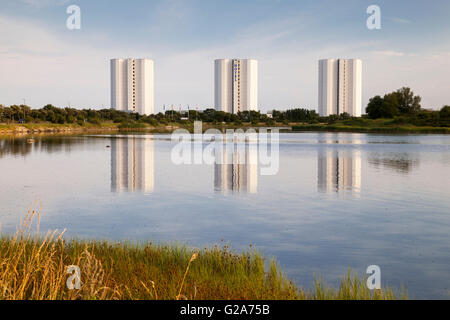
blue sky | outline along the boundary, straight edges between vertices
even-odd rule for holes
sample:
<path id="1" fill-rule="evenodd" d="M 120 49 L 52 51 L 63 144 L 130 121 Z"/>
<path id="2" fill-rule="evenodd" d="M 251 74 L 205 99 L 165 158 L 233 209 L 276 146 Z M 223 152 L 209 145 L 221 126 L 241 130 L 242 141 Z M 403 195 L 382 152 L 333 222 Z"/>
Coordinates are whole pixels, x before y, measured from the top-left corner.
<path id="1" fill-rule="evenodd" d="M 400 0 L 380 1 L 254 0 L 250 1 L 194 0 L 123 1 L 89 0 L 70 1 L 64 0 L 0 0 L 0 103 L 6 105 L 22 103 L 23 99 L 33 107 L 40 107 L 48 103 L 63 106 L 102 108 L 109 106 L 109 59 L 116 57 L 147 57 L 155 60 L 155 93 L 156 111 L 162 110 L 163 104 L 188 105 L 204 108 L 213 106 L 214 93 L 213 80 L 213 59 L 227 57 L 254 58 L 259 60 L 259 102 L 262 110 L 304 107 L 313 109 L 317 107 L 317 60 L 324 58 L 359 58 L 363 60 L 363 105 L 372 97 L 407 85 L 423 97 L 424 107 L 437 109 L 450 102 L 450 1 L 408 1 Z M 81 7 L 81 30 L 67 30 L 66 25 L 66 9 L 71 3 Z M 382 30 L 367 30 L 367 7 L 372 4 L 380 5 L 382 15 Z"/>

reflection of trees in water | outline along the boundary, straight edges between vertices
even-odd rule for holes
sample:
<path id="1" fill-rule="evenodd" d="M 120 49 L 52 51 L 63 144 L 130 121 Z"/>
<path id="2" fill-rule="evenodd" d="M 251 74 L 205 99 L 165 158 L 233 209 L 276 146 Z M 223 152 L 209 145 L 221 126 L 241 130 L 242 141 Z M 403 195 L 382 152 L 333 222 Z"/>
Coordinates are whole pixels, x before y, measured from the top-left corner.
<path id="1" fill-rule="evenodd" d="M 28 143 L 27 144 L 27 139 L 19 138 L 19 139 L 12 137 L 8 137 L 4 138 L 0 138 L 0 157 L 3 157 L 7 155 L 24 156 L 25 156 L 30 153 L 32 149 L 32 145 Z"/>
<path id="2" fill-rule="evenodd" d="M 28 155 L 33 151 L 43 151 L 47 153 L 52 153 L 64 151 L 70 151 L 72 146 L 83 141 L 79 139 L 74 139 L 67 136 L 44 136 L 40 137 L 34 136 L 33 137 L 27 136 L 6 136 L 4 137 L 0 137 L 0 158 L 7 155 L 20 156 L 24 157 Z M 34 138 L 34 143 L 29 143 L 27 139 Z"/>
<path id="3" fill-rule="evenodd" d="M 419 165 L 419 160 L 411 157 L 408 153 L 400 153 L 398 154 L 371 154 L 368 161 L 370 166 L 377 168 L 381 167 L 392 170 L 402 173 L 409 173 L 411 170 Z"/>

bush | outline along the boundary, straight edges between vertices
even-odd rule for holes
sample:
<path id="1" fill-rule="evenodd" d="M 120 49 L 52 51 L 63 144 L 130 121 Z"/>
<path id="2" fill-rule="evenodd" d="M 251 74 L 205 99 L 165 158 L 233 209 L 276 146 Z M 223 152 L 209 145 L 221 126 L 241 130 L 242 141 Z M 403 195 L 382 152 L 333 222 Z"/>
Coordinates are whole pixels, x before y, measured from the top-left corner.
<path id="1" fill-rule="evenodd" d="M 444 106 L 440 111 L 440 117 L 443 119 L 450 119 L 450 106 Z"/>
<path id="2" fill-rule="evenodd" d="M 395 117 L 391 122 L 391 124 L 400 125 L 409 123 L 408 119 L 406 117 L 400 116 L 399 117 Z"/>
<path id="3" fill-rule="evenodd" d="M 149 118 L 144 121 L 149 124 L 150 124 L 150 125 L 155 127 L 159 125 L 157 124 L 159 124 L 157 120 L 152 118 Z"/>
<path id="4" fill-rule="evenodd" d="M 127 123 L 123 123 L 118 126 L 119 129 L 140 129 L 147 128 L 147 125 L 145 123 L 137 122 L 129 122 Z"/>
<path id="5" fill-rule="evenodd" d="M 88 122 L 92 124 L 99 125 L 101 124 L 100 120 L 96 118 L 88 118 Z"/>

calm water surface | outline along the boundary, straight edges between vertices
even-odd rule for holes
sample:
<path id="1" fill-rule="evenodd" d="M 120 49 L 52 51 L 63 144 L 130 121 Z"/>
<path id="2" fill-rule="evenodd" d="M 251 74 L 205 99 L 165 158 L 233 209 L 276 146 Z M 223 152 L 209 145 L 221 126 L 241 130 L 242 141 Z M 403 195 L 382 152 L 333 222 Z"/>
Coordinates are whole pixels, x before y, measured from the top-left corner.
<path id="1" fill-rule="evenodd" d="M 225 164 L 173 165 L 170 155 L 174 145 L 166 135 L 122 135 L 50 136 L 36 137 L 35 144 L 28 144 L 24 138 L 0 138 L 0 220 L 3 233 L 13 233 L 20 219 L 38 200 L 42 206 L 41 230 L 68 228 L 68 237 L 185 243 L 193 247 L 203 247 L 221 243 L 222 239 L 237 251 L 247 249 L 251 244 L 268 257 L 276 257 L 289 277 L 305 287 L 312 286 L 314 273 L 319 274 L 332 286 L 351 268 L 363 276 L 368 265 L 376 264 L 382 268 L 382 285 L 405 286 L 412 298 L 450 298 L 450 135 L 385 135 L 314 133 L 281 134 L 279 174 L 271 176 L 260 175 L 260 165 Z M 244 157 L 255 157 L 254 150 L 247 149 Z"/>

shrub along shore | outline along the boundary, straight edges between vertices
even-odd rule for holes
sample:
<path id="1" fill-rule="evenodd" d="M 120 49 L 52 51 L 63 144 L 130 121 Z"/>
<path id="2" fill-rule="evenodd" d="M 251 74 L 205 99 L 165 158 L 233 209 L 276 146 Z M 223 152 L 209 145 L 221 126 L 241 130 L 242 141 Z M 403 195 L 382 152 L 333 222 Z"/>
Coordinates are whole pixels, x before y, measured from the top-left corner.
<path id="1" fill-rule="evenodd" d="M 450 127 L 417 126 L 409 124 L 404 124 L 392 123 L 392 120 L 382 119 L 373 120 L 369 119 L 361 119 L 357 120 L 339 120 L 332 123 L 321 123 L 317 124 L 301 123 L 278 123 L 270 125 L 269 127 L 280 127 L 281 131 L 290 132 L 312 131 L 313 132 L 338 132 L 402 134 L 450 134 Z M 75 124 L 70 125 L 64 124 L 39 123 L 33 124 L 0 124 L 0 134 L 12 135 L 23 134 L 68 133 L 91 133 L 129 131 L 136 131 L 152 133 L 171 133 L 174 129 L 183 128 L 193 132 L 193 122 L 163 124 L 154 126 L 144 123 L 124 123 L 120 124 L 109 122 L 105 122 L 98 124 L 81 125 Z M 249 128 L 255 128 L 268 127 L 266 123 L 203 123 L 203 131 L 213 127 L 221 130 L 241 128 L 245 130 Z"/>
<path id="2" fill-rule="evenodd" d="M 372 291 L 367 289 L 365 281 L 348 273 L 342 280 L 338 288 L 327 287 L 318 279 L 314 287 L 308 290 L 298 287 L 284 275 L 274 260 L 269 261 L 253 250 L 239 254 L 233 252 L 226 246 L 194 250 L 184 246 L 153 244 L 136 244 L 120 242 L 65 240 L 62 233 L 55 232 L 49 233 L 44 237 L 38 237 L 30 232 L 32 221 L 38 214 L 33 211 L 28 214 L 13 237 L 0 237 L 0 300 L 59 300 L 63 299 L 106 300 L 116 299 L 127 300 L 173 300 L 177 299 L 196 300 L 258 300 L 337 299 L 341 300 L 354 299 L 370 300 L 406 298 L 405 294 L 396 294 L 390 289 L 385 289 Z M 69 291 L 66 280 L 72 275 L 66 273 L 68 266 L 78 266 L 80 270 L 81 288 Z"/>
<path id="3" fill-rule="evenodd" d="M 183 111 L 172 106 L 157 114 L 145 115 L 109 109 L 96 110 L 92 109 L 59 108 L 49 104 L 39 109 L 32 109 L 26 105 L 14 105 L 7 107 L 0 104 L 0 133 L 76 132 L 85 132 L 113 130 L 131 130 L 146 131 L 156 133 L 169 133 L 175 128 L 183 127 L 192 130 L 194 121 L 202 121 L 204 129 L 212 128 L 271 127 L 275 126 L 288 127 L 295 131 L 365 132 L 386 133 L 450 133 L 450 106 L 446 105 L 439 110 L 424 109 L 421 104 L 422 98 L 414 93 L 408 86 L 384 95 L 371 98 L 365 110 L 366 114 L 361 117 L 352 117 L 347 112 L 325 116 L 321 116 L 314 110 L 303 108 L 294 108 L 281 111 L 273 110 L 266 114 L 258 111 L 245 111 L 234 114 L 216 110 L 211 108 L 200 111 L 196 108 Z"/>
<path id="4" fill-rule="evenodd" d="M 292 126 L 292 131 L 295 132 L 307 131 L 320 132 L 337 132 L 360 133 L 368 133 L 391 134 L 450 134 L 450 127 L 436 127 L 422 126 L 420 127 L 408 125 L 384 126 L 368 126 L 366 127 L 354 125 L 337 124 L 327 125 L 322 125 L 296 125 Z"/>

